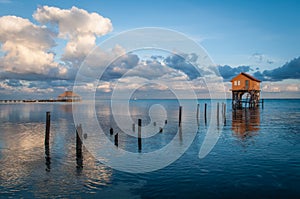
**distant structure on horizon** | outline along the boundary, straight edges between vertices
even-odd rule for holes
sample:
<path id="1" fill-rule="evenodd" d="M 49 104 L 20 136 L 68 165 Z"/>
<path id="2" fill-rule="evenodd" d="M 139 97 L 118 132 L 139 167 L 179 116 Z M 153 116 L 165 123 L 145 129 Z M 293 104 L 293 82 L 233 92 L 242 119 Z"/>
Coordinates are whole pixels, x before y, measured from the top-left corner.
<path id="1" fill-rule="evenodd" d="M 232 84 L 232 90 L 231 88 L 232 94 L 232 107 L 235 109 L 241 109 L 243 106 L 243 102 L 245 106 L 245 107 L 254 108 L 259 106 L 260 94 L 260 83 L 261 81 L 248 74 L 242 72 L 231 80 Z M 247 98 L 243 99 L 242 98 L 245 93 Z"/>
<path id="2" fill-rule="evenodd" d="M 81 97 L 77 94 L 72 91 L 65 91 L 65 92 L 59 95 L 58 97 L 58 101 L 67 102 L 76 102 L 81 101 Z"/>

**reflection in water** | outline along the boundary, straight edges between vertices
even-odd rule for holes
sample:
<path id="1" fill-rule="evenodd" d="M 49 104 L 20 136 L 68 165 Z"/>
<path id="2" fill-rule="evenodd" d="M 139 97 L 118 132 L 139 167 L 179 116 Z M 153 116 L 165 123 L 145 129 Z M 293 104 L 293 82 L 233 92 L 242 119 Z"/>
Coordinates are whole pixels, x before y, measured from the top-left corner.
<path id="1" fill-rule="evenodd" d="M 232 124 L 228 117 L 228 127 L 217 129 L 212 136 L 221 136 L 211 153 L 203 159 L 199 160 L 198 153 L 206 136 L 207 128 L 203 112 L 200 116 L 200 124 L 195 120 L 196 108 L 192 105 L 190 109 L 184 105 L 183 114 L 182 129 L 178 127 L 178 103 L 166 100 L 150 102 L 164 104 L 168 113 L 167 124 L 163 121 L 150 121 L 149 114 L 148 102 L 136 100 L 131 108 L 131 116 L 135 122 L 141 117 L 143 124 L 150 124 L 155 132 L 162 128 L 163 132 L 143 141 L 143 152 L 149 152 L 157 150 L 168 144 L 173 139 L 177 142 L 174 151 L 179 151 L 193 133 L 191 129 L 186 129 L 187 125 L 191 124 L 199 127 L 195 140 L 186 153 L 176 161 L 163 169 L 145 174 L 129 174 L 112 169 L 96 160 L 94 156 L 88 152 L 86 147 L 82 146 L 82 159 L 85 166 L 81 169 L 76 169 L 76 138 L 74 121 L 69 105 L 55 104 L 18 104 L 0 105 L 0 198 L 103 198 L 182 198 L 190 196 L 196 198 L 219 198 L 221 193 L 223 197 L 258 197 L 271 198 L 281 195 L 285 198 L 296 198 L 299 194 L 299 120 L 300 116 L 299 101 L 281 101 L 275 100 L 270 106 L 274 109 L 256 110 L 238 110 L 232 113 Z M 137 138 L 121 132 L 115 125 L 108 103 L 102 102 L 93 107 L 83 103 L 82 111 L 89 116 L 95 107 L 99 122 L 107 135 L 100 138 L 98 132 L 90 133 L 84 138 L 83 143 L 90 142 L 91 146 L 102 150 L 100 142 L 104 138 L 113 143 L 113 135 L 119 133 L 119 148 L 128 151 L 137 152 Z M 46 149 L 44 144 L 45 132 L 45 111 L 51 111 L 50 147 Z M 247 140 L 255 145 L 247 145 L 249 150 L 241 150 Z M 137 135 L 137 129 L 133 131 L 131 122 L 128 128 L 133 135 Z M 255 139 L 247 139 L 256 133 L 261 132 Z M 239 139 L 232 139 L 231 132 Z M 209 110 L 206 119 L 211 119 Z M 110 128 L 114 129 L 112 137 L 110 133 Z M 158 160 L 154 159 L 152 163 L 156 164 Z M 144 164 L 146 168 L 152 164 Z M 201 101 L 202 105 L 208 101 Z M 86 133 L 83 125 L 83 134 Z"/>
<path id="2" fill-rule="evenodd" d="M 46 171 L 50 171 L 51 167 L 50 168 L 51 163 L 50 150 L 49 145 L 45 145 L 45 156 L 46 164 L 45 162 L 46 167 Z"/>
<path id="3" fill-rule="evenodd" d="M 62 110 L 64 112 L 68 113 L 72 113 L 72 104 L 61 104 L 60 106 L 60 110 Z"/>
<path id="4" fill-rule="evenodd" d="M 81 142 L 82 134 L 82 129 L 81 125 L 80 125 L 76 127 L 76 161 L 77 167 L 78 169 L 82 169 L 83 167 L 83 163 L 82 146 L 82 140 Z"/>
<path id="5" fill-rule="evenodd" d="M 68 197 L 76 196 L 78 192 L 85 193 L 89 193 L 106 186 L 111 181 L 112 171 L 111 169 L 98 162 L 83 148 L 85 169 L 79 172 L 76 166 L 76 139 L 74 125 L 72 122 L 72 113 L 69 104 L 65 106 L 46 104 L 16 104 L 12 105 L 4 105 L 0 107 L 0 136 L 0 193 L 1 197 L 10 196 L 21 196 L 27 189 L 36 197 L 45 197 L 49 196 L 54 197 Z M 51 124 L 49 146 L 45 145 L 45 115 L 46 111 L 51 111 Z M 63 106 L 65 111 L 61 111 Z"/>
<path id="6" fill-rule="evenodd" d="M 242 139 L 247 139 L 245 138 L 250 137 L 256 134 L 256 133 L 260 128 L 260 111 L 257 107 L 257 109 L 247 109 L 237 110 L 233 111 L 232 116 L 232 130 L 234 131 L 235 135 L 236 136 Z"/>

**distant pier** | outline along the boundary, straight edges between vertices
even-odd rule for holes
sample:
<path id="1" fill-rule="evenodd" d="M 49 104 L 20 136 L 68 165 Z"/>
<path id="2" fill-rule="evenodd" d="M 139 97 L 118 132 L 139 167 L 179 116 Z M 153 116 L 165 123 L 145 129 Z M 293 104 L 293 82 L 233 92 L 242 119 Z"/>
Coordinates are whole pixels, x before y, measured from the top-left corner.
<path id="1" fill-rule="evenodd" d="M 43 102 L 41 103 L 45 102 L 43 103 L 48 102 L 78 102 L 82 100 L 78 100 L 62 99 L 40 99 L 38 100 L 0 100 L 0 103 L 38 103 L 41 102 L 39 103 Z"/>
<path id="2" fill-rule="evenodd" d="M 65 92 L 59 95 L 57 99 L 37 99 L 13 100 L 0 100 L 0 103 L 29 103 L 46 102 L 78 102 L 82 101 L 81 97 L 77 94 L 72 91 L 65 91 Z"/>

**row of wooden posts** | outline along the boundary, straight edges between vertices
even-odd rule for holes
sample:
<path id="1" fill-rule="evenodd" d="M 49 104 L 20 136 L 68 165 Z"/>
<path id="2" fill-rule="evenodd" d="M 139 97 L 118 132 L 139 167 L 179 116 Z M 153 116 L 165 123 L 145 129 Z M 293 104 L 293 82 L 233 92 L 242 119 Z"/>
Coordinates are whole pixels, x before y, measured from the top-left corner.
<path id="1" fill-rule="evenodd" d="M 50 130 L 51 116 L 50 112 L 46 112 L 46 119 L 45 138 L 45 147 L 46 171 L 50 171 L 51 167 L 50 168 L 51 163 L 50 150 L 50 146 L 49 142 L 50 138 Z M 83 163 L 82 146 L 82 139 L 81 141 L 82 135 L 82 126 L 80 125 L 79 124 L 76 128 L 76 160 L 77 168 L 83 168 Z"/>
<path id="2" fill-rule="evenodd" d="M 141 130 L 142 124 L 142 120 L 140 119 L 138 119 L 138 150 L 141 151 L 142 147 Z M 222 103 L 222 115 L 224 123 L 225 126 L 226 124 L 226 103 Z M 179 109 L 179 119 L 178 123 L 179 127 L 181 127 L 182 121 L 182 106 L 180 106 Z M 205 126 L 207 123 L 207 105 L 205 102 L 204 109 L 204 114 Z M 119 144 L 118 143 L 119 139 L 118 138 L 118 134 L 117 132 L 114 136 L 114 143 L 117 148 Z M 200 105 L 201 104 L 197 104 L 197 114 L 196 112 L 197 121 L 199 121 Z M 219 126 L 219 103 L 217 103 L 217 123 Z M 132 131 L 135 132 L 135 124 L 132 124 Z M 163 128 L 161 127 L 159 127 L 159 133 L 161 133 L 163 132 Z M 110 128 L 110 134 L 113 135 L 113 128 Z M 153 125 L 156 126 L 156 122 L 153 122 Z M 165 120 L 165 124 L 167 124 L 167 120 Z"/>
<path id="3" fill-rule="evenodd" d="M 50 112 L 46 112 L 46 120 L 45 141 L 45 151 L 46 167 L 46 171 L 50 171 L 51 160 L 50 155 L 50 148 L 49 144 L 50 134 L 50 121 L 51 116 Z M 82 144 L 82 127 L 83 126 L 80 125 L 76 126 L 76 160 L 77 168 L 82 168 L 83 166 Z M 138 118 L 138 150 L 141 151 L 142 149 L 142 135 L 141 137 L 142 131 L 141 133 L 142 127 L 142 120 Z M 226 125 L 226 104 L 222 102 L 222 118 L 223 116 L 224 125 Z M 178 124 L 180 128 L 182 124 L 182 106 L 180 106 L 179 109 L 179 117 Z M 205 126 L 207 123 L 207 105 L 205 102 L 204 107 L 204 118 Z M 118 134 L 117 132 L 114 136 L 114 144 L 117 148 L 119 145 L 119 141 Z M 197 111 L 196 115 L 197 121 L 199 121 L 200 109 L 200 104 L 197 104 Z M 217 103 L 217 123 L 219 126 L 219 103 Z M 110 135 L 114 135 L 114 131 L 113 128 L 110 128 Z M 159 126 L 159 132 L 161 133 L 163 132 L 163 128 Z M 135 132 L 135 124 L 133 124 L 132 127 L 133 132 Z M 88 135 L 84 134 L 84 138 L 88 137 L 86 136 Z M 156 122 L 154 122 L 153 125 L 156 126 Z M 167 120 L 165 120 L 165 124 L 167 124 Z"/>

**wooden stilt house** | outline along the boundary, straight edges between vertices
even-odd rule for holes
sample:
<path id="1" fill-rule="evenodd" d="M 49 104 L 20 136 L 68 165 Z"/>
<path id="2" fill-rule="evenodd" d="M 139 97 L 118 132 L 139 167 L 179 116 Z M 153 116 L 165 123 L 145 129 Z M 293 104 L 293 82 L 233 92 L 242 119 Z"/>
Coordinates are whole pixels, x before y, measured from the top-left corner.
<path id="1" fill-rule="evenodd" d="M 260 83 L 261 81 L 248 74 L 245 73 L 241 73 L 235 77 L 231 80 L 232 84 L 232 90 L 231 88 L 232 94 L 232 105 L 234 109 L 239 109 L 243 108 L 243 107 L 254 108 L 259 106 L 260 94 Z M 243 97 L 244 93 L 246 96 Z"/>

